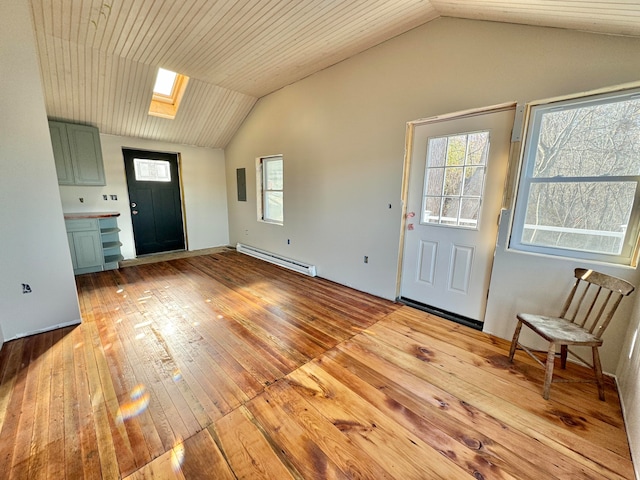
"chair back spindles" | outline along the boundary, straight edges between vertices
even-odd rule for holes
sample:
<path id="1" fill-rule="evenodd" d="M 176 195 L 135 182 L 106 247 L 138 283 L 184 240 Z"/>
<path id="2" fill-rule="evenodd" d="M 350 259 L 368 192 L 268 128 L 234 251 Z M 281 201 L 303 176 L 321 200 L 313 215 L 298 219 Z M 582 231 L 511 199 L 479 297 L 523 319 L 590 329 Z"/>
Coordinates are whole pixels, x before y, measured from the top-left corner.
<path id="1" fill-rule="evenodd" d="M 614 314 L 624 295 L 622 294 L 618 294 L 614 303 L 609 312 L 606 319 L 601 325 L 595 335 L 599 339 L 603 333 L 608 326 L 612 319 Z M 607 302 L 609 298 L 613 292 L 610 292 Z M 593 330 L 589 333 L 594 333 Z"/>
<path id="2" fill-rule="evenodd" d="M 578 278 L 575 283 L 566 300 L 560 315 L 561 318 L 567 318 L 566 316 L 568 311 L 571 306 L 574 297 L 580 282 L 580 279 Z M 575 318 L 575 314 L 574 312 L 574 316 Z"/>
<path id="3" fill-rule="evenodd" d="M 575 323 L 575 321 L 586 297 L 589 290 L 590 284 L 586 283 L 583 290 L 582 294 L 576 304 L 574 314 L 570 321 Z M 590 313 L 591 309 L 590 309 L 584 317 L 583 324 L 585 323 Z M 579 286 L 582 282 L 581 279 L 577 279 Z M 593 301 L 597 300 L 597 296 Z M 593 304 L 591 307 L 592 308 Z"/>
<path id="4" fill-rule="evenodd" d="M 607 297 L 602 301 L 602 305 L 596 317 L 589 328 L 584 327 L 590 332 L 588 333 L 593 333 L 596 328 L 597 328 L 599 323 L 613 293 L 612 291 L 607 291 Z M 612 316 L 615 310 L 616 306 L 614 306 L 610 311 L 610 316 Z M 598 296 L 602 290 L 602 286 L 598 291 Z M 595 299 L 594 302 L 595 305 Z M 598 327 L 601 328 L 603 327 Z"/>
<path id="5" fill-rule="evenodd" d="M 575 272 L 576 281 L 567 299 L 560 317 L 574 323 L 599 338 L 608 326 L 622 298 L 632 292 L 634 288 L 631 284 L 623 280 L 590 270 L 578 268 Z M 595 292 L 591 287 L 596 288 Z"/>
<path id="6" fill-rule="evenodd" d="M 599 287 L 595 294 L 594 294 L 590 305 L 588 310 L 584 316 L 582 322 L 578 325 L 583 328 L 587 328 L 586 326 L 588 322 L 591 317 L 591 314 L 595 306 L 599 299 L 600 295 L 602 291 L 602 287 Z M 600 310 L 598 314 L 592 323 L 592 328 L 598 321 L 602 313 L 605 306 L 606 306 L 606 301 Z M 592 285 L 588 283 L 585 290 L 585 295 Z"/>

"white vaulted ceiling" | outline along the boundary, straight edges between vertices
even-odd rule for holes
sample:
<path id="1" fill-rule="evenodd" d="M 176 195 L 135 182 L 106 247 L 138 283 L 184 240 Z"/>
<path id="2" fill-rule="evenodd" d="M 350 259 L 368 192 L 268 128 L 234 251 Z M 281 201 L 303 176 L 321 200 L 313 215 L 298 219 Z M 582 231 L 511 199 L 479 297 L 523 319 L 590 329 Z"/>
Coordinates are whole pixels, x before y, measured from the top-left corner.
<path id="1" fill-rule="evenodd" d="M 515 0 L 118 0 L 31 0 L 32 10 L 48 116 L 53 119 L 95 125 L 104 133 L 210 147 L 224 148 L 258 98 L 438 17 L 445 16 L 557 27 L 612 34 L 640 36 L 640 1 Z M 157 67 L 173 70 L 191 77 L 175 121 L 147 115 Z"/>

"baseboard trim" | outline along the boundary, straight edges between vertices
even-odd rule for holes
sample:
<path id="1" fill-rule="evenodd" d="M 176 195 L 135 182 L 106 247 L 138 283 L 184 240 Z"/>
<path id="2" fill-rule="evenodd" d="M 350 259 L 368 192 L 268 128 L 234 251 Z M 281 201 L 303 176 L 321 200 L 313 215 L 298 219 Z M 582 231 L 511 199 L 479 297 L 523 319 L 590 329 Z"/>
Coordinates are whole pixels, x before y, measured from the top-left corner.
<path id="1" fill-rule="evenodd" d="M 636 447 L 635 443 L 630 435 L 627 426 L 629 424 L 628 419 L 626 407 L 624 398 L 620 393 L 620 388 L 618 379 L 617 375 L 613 374 L 607 374 L 613 378 L 616 388 L 621 408 L 622 416 L 630 452 L 632 464 L 634 469 L 636 480 L 640 480 L 640 458 L 635 458 L 634 452 L 637 451 L 633 448 Z"/>
<path id="2" fill-rule="evenodd" d="M 81 323 L 81 319 L 71 321 L 62 323 L 50 326 L 40 329 L 28 332 L 20 333 L 8 339 L 5 339 L 5 342 L 22 338 L 54 330 L 71 326 L 77 325 Z"/>

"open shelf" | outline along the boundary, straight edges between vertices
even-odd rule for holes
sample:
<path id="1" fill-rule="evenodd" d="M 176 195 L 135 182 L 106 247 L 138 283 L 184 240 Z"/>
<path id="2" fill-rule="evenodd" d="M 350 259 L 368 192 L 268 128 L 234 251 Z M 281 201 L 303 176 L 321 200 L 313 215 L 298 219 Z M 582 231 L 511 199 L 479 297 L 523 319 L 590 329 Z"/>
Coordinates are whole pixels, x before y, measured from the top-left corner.
<path id="1" fill-rule="evenodd" d="M 121 261 L 125 258 L 120 254 L 116 254 L 118 255 L 107 255 L 104 257 L 105 263 L 106 264 L 116 263 Z"/>
<path id="2" fill-rule="evenodd" d="M 118 263 L 124 259 L 121 253 L 120 248 L 122 244 L 119 239 L 119 234 L 120 230 L 117 225 L 117 218 L 115 217 L 99 218 L 99 225 L 102 244 L 103 256 L 104 260 L 103 269 L 106 270 L 116 269 L 119 267 Z"/>

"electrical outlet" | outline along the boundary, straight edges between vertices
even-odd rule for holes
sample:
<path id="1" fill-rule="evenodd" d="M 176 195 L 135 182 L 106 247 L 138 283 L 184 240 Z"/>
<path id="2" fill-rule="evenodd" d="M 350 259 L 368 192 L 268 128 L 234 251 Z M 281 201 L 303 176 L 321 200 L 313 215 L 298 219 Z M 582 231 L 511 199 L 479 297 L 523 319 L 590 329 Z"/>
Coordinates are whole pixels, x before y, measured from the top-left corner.
<path id="1" fill-rule="evenodd" d="M 22 293 L 25 294 L 32 293 L 32 290 L 29 284 L 22 283 Z"/>
<path id="2" fill-rule="evenodd" d="M 111 200 L 116 201 L 117 201 L 117 195 L 112 195 L 114 194 L 110 195 Z"/>
<path id="3" fill-rule="evenodd" d="M 84 203 L 84 198 L 83 197 L 79 197 L 79 199 L 80 203 Z"/>
<path id="4" fill-rule="evenodd" d="M 290 245 L 291 241 L 290 243 L 290 239 L 287 239 L 287 244 Z"/>
<path id="5" fill-rule="evenodd" d="M 367 264 L 369 260 L 369 257 L 368 256 L 364 256 L 364 263 Z"/>
<path id="6" fill-rule="evenodd" d="M 104 201 L 107 201 L 108 200 L 108 196 L 106 195 L 102 195 Z"/>

